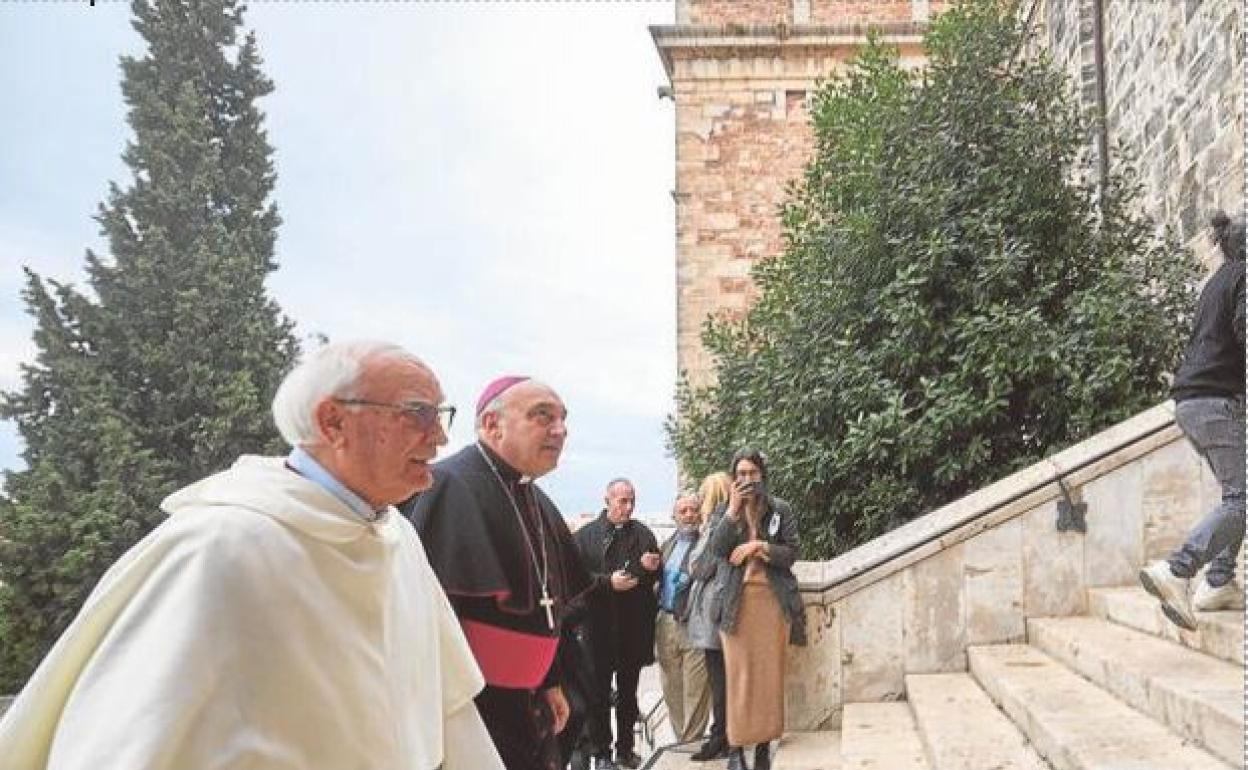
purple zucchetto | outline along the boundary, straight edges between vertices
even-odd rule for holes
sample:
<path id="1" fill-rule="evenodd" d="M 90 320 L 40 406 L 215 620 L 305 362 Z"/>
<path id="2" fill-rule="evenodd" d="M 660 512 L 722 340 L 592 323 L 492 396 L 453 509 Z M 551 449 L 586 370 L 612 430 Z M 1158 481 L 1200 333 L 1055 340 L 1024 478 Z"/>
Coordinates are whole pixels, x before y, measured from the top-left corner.
<path id="1" fill-rule="evenodd" d="M 480 416 L 490 403 L 504 392 L 515 385 L 531 379 L 529 376 L 509 375 L 497 378 L 489 383 L 482 392 L 476 404 L 476 415 Z"/>

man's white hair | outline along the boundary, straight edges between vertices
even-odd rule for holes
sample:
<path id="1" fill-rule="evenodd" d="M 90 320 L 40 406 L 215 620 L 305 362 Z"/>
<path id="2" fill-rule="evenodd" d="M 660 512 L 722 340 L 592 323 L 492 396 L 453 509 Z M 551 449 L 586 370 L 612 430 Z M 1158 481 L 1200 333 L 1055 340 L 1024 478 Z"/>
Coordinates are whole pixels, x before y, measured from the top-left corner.
<path id="1" fill-rule="evenodd" d="M 492 399 L 481 411 L 475 418 L 474 426 L 479 435 L 485 427 L 485 416 L 492 414 L 497 414 L 501 412 L 504 404 L 502 393 Z"/>
<path id="2" fill-rule="evenodd" d="M 271 408 L 275 423 L 284 440 L 292 447 L 314 445 L 322 440 L 313 415 L 317 405 L 327 398 L 353 398 L 357 396 L 359 381 L 365 360 L 380 357 L 410 360 L 423 366 L 423 362 L 400 346 L 391 343 L 367 340 L 357 340 L 332 343 L 313 353 L 287 374 L 275 394 Z"/>

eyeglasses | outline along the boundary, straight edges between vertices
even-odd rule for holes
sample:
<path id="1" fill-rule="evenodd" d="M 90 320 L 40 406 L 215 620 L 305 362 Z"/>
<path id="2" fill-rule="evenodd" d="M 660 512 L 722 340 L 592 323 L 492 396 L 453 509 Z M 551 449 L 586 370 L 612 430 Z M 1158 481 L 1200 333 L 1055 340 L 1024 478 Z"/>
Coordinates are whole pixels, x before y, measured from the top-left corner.
<path id="1" fill-rule="evenodd" d="M 444 406 L 436 406 L 428 403 L 417 401 L 412 401 L 404 403 L 391 403 L 379 402 L 363 399 L 334 399 L 344 405 L 375 407 L 397 411 L 403 415 L 412 419 L 420 430 L 430 430 L 436 423 L 440 425 L 443 431 L 449 433 L 457 411 L 456 407 L 448 405 Z"/>

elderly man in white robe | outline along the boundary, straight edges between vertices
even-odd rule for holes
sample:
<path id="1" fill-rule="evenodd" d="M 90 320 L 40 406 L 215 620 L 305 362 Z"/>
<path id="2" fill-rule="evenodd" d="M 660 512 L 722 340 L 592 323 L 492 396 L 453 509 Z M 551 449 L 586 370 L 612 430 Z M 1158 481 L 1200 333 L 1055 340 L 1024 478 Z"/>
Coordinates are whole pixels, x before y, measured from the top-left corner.
<path id="1" fill-rule="evenodd" d="M 0 724 L 0 766 L 17 770 L 434 770 L 503 770 L 473 701 L 484 680 L 412 527 L 390 506 L 431 485 L 430 465 L 454 416 L 431 369 L 396 345 L 366 342 L 329 345 L 290 373 L 273 399 L 274 418 L 293 451 L 285 458 L 242 457 L 229 469 L 172 494 L 161 506 L 170 517 L 122 557 L 103 577 L 72 624 L 50 651 Z"/>

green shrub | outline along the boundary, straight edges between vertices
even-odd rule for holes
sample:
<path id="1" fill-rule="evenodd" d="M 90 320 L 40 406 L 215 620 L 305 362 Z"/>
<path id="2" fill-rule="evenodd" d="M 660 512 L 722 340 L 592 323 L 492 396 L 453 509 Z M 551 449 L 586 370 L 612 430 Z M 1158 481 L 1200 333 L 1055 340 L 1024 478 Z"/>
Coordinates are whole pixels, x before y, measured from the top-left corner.
<path id="1" fill-rule="evenodd" d="M 844 76 L 825 83 L 811 101 L 814 155 L 783 209 L 786 251 L 756 264 L 753 274 L 761 295 L 744 318 L 709 318 L 702 339 L 715 361 L 715 384 L 697 389 L 682 381 L 668 426 L 670 444 L 684 472 L 693 478 L 722 468 L 737 445 L 758 445 L 768 454 L 775 491 L 803 511 L 807 556 L 829 557 L 1052 453 L 1165 398 L 1167 376 L 1177 361 L 1192 306 L 1193 260 L 1136 209 L 1138 192 L 1125 165 L 1099 190 L 1083 151 L 1089 131 L 1060 75 L 1046 58 L 1021 56 L 1022 28 L 1012 9 L 990 1 L 966 2 L 937 17 L 926 36 L 927 68 L 918 74 L 901 69 L 896 52 L 872 38 Z"/>

